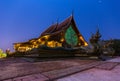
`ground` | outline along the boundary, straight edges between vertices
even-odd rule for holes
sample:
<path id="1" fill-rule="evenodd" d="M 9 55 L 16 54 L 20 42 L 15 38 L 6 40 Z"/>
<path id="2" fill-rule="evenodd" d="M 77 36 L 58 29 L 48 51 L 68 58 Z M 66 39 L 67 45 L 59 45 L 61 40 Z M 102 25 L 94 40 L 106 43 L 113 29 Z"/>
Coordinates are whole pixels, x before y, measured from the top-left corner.
<path id="1" fill-rule="evenodd" d="M 50 80 L 55 81 L 119 81 L 120 77 L 119 78 L 120 72 L 120 57 L 118 57 L 107 61 L 103 61 L 90 59 L 72 58 L 67 59 L 63 59 L 45 60 L 38 60 L 36 61 L 32 59 L 29 60 L 25 58 L 10 58 L 0 59 L 0 81 L 52 81 Z"/>

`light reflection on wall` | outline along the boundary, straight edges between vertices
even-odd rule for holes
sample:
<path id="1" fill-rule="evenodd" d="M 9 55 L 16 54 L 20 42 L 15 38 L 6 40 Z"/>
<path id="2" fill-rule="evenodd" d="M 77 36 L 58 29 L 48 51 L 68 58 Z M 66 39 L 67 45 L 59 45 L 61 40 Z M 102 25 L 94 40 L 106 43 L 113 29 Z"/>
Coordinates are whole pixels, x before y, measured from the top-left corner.
<path id="1" fill-rule="evenodd" d="M 88 45 L 87 41 L 86 43 L 82 36 L 79 36 L 79 39 L 83 41 L 84 45 L 84 46 L 88 46 Z"/>
<path id="2" fill-rule="evenodd" d="M 38 48 L 40 46 L 45 45 L 49 47 L 62 47 L 62 43 L 55 41 L 48 41 L 48 40 L 50 36 L 51 35 L 47 35 L 45 36 L 41 36 L 43 37 L 36 39 L 38 40 L 34 40 L 34 39 L 29 41 L 30 43 L 31 44 L 26 44 L 26 45 L 19 43 L 14 44 L 14 49 L 18 51 L 23 52 L 28 51 L 34 48 Z M 61 41 L 64 41 L 64 39 L 61 39 Z"/>

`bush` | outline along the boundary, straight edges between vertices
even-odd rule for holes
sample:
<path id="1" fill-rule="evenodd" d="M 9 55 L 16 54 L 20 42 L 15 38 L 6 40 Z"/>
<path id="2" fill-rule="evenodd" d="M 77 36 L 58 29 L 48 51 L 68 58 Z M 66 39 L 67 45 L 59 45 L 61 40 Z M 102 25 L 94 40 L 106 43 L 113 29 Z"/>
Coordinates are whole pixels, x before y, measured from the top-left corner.
<path id="1" fill-rule="evenodd" d="M 4 52 L 0 49 L 0 58 L 4 58 L 8 56 L 7 55 L 6 53 L 2 53 Z"/>

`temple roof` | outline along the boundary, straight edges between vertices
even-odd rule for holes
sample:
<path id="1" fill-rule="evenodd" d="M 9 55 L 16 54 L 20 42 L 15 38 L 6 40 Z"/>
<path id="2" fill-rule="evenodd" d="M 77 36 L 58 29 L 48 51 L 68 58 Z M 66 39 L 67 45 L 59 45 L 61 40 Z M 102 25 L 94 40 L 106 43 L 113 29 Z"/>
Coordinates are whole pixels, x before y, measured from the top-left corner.
<path id="1" fill-rule="evenodd" d="M 81 35 L 82 36 L 78 29 L 77 28 L 76 23 L 75 23 L 73 15 L 70 16 L 66 19 L 60 23 L 57 23 L 53 24 L 46 29 L 46 30 L 41 33 L 40 37 L 31 39 L 27 42 L 21 42 L 23 43 L 19 42 L 22 44 L 30 44 L 30 41 L 34 41 L 41 37 L 41 36 L 50 35 L 53 37 L 57 37 L 56 36 L 58 37 L 59 33 L 61 33 L 61 31 L 63 31 L 68 28 L 71 23 L 74 25 L 75 26 L 73 26 L 79 36 Z M 15 43 L 13 44 L 17 44 L 19 43 Z"/>
<path id="2" fill-rule="evenodd" d="M 41 35 L 42 36 L 49 34 L 53 34 L 57 32 L 62 31 L 63 28 L 64 30 L 67 26 L 68 28 L 68 26 L 71 22 L 73 18 L 73 16 L 71 16 L 65 20 L 59 24 L 60 23 L 53 24 L 49 27 L 47 27 L 49 28 L 45 30 Z"/>

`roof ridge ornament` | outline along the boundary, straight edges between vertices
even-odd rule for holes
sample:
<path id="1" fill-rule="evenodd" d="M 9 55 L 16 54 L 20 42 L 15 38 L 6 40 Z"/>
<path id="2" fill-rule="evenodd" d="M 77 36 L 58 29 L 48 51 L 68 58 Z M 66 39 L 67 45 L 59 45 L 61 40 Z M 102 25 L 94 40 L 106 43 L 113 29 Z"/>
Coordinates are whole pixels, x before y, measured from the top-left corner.
<path id="1" fill-rule="evenodd" d="M 73 18 L 74 16 L 74 10 L 72 10 L 71 15 Z"/>
<path id="2" fill-rule="evenodd" d="M 59 23 L 59 18 L 57 18 L 57 26 Z"/>

